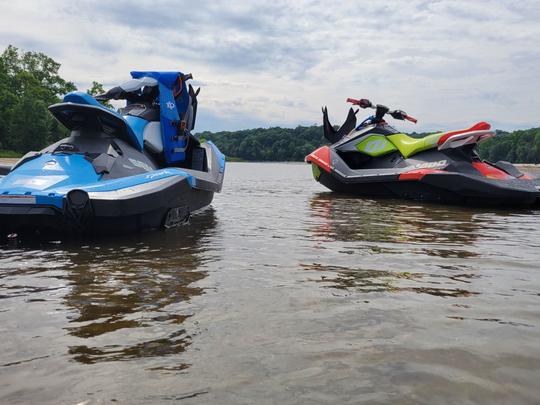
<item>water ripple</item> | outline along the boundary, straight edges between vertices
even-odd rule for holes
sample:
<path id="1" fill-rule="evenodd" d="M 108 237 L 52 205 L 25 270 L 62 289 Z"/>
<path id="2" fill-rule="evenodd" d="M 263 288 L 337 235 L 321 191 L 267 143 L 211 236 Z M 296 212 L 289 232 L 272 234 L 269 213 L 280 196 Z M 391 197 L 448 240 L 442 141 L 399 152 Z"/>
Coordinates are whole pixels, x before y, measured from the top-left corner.
<path id="1" fill-rule="evenodd" d="M 0 246 L 0 331 L 3 337 L 0 354 L 0 403 L 101 403 L 115 401 L 136 404 L 177 401 L 184 403 L 273 403 L 535 403 L 540 396 L 538 366 L 540 359 L 540 275 L 539 271 L 540 221 L 539 211 L 512 211 L 426 205 L 395 200 L 362 200 L 327 192 L 311 179 L 309 166 L 294 164 L 236 164 L 229 164 L 223 194 L 217 195 L 212 208 L 194 217 L 188 225 L 173 230 L 144 233 L 121 238 L 56 241 L 25 241 L 22 245 Z"/>

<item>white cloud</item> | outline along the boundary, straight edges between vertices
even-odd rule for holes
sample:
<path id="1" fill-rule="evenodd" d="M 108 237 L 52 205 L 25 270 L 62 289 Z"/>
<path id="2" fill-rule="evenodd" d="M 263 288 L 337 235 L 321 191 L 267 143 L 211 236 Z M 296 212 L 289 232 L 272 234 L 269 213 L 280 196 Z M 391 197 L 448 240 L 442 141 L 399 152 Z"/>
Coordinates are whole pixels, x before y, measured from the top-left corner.
<path id="1" fill-rule="evenodd" d="M 196 2 L 160 1 L 128 1 L 100 2 L 75 0 L 70 2 L 48 1 L 3 2 L 0 18 L 0 46 L 11 44 L 29 50 L 43 51 L 62 63 L 62 75 L 84 88 L 94 79 L 111 86 L 124 80 L 133 69 L 178 69 L 191 72 L 205 85 L 200 98 L 201 113 L 199 129 L 244 128 L 254 125 L 294 125 L 320 122 L 320 107 L 327 104 L 336 122 L 344 117 L 348 108 L 343 101 L 348 97 L 364 97 L 405 110 L 421 120 L 417 130 L 468 125 L 480 120 L 494 121 L 502 128 L 539 126 L 540 54 L 538 48 L 540 8 L 536 0 L 524 0 L 518 3 L 506 1 L 396 1 L 366 2 L 280 1 L 272 2 L 206 1 Z M 412 125 L 402 124 L 404 130 L 413 130 Z"/>

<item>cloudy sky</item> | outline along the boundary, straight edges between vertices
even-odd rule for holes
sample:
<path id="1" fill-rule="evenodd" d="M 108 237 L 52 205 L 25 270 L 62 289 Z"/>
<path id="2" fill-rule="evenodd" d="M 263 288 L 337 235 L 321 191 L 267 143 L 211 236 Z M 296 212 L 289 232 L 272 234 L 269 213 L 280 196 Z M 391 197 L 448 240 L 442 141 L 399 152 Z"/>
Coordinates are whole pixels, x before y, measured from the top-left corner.
<path id="1" fill-rule="evenodd" d="M 403 110 L 419 119 L 419 124 L 397 123 L 401 130 L 451 129 L 485 120 L 502 129 L 540 127 L 540 2 L 536 0 L 504 1 L 402 1 L 237 1 L 150 1 L 136 0 L 82 1 L 0 0 L 0 48 L 11 44 L 23 49 L 44 52 L 62 64 L 61 75 L 85 90 L 93 79 L 111 87 L 128 78 L 130 70 L 179 70 L 192 73 L 201 89 L 198 130 L 224 130 L 274 126 L 312 125 L 321 121 L 320 106 L 328 104 L 332 120 L 339 124 L 346 117 L 346 97 L 366 98 Z"/>

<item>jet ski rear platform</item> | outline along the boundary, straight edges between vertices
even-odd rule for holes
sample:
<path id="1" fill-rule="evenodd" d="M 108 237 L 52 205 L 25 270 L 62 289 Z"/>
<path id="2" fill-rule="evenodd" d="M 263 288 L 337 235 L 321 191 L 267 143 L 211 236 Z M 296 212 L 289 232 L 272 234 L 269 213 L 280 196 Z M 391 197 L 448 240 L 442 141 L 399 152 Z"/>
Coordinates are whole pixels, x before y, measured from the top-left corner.
<path id="1" fill-rule="evenodd" d="M 58 121 L 71 130 L 70 136 L 38 152 L 30 152 L 12 167 L 0 168 L 5 176 L 0 178 L 0 237 L 10 233 L 109 234 L 132 232 L 161 227 L 172 227 L 186 221 L 192 213 L 199 211 L 211 203 L 214 193 L 221 191 L 225 166 L 225 157 L 213 143 L 200 141 L 190 133 L 195 121 L 198 93 L 184 83 L 191 78 L 178 72 L 131 72 L 134 79 L 116 89 L 115 96 L 129 100 L 123 115 L 103 106 L 86 93 L 74 92 L 65 96 L 64 102 L 48 108 Z"/>

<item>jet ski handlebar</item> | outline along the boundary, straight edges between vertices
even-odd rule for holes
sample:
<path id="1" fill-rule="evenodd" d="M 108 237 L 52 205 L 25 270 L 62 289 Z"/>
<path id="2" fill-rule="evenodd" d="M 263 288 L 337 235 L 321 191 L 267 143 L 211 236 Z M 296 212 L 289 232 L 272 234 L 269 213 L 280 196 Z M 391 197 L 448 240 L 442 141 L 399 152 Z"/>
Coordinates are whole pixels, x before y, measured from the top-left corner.
<path id="1" fill-rule="evenodd" d="M 346 101 L 354 105 L 356 105 L 364 109 L 369 108 L 375 108 L 375 106 L 367 99 L 359 99 L 347 98 L 347 100 Z"/>
<path id="2" fill-rule="evenodd" d="M 375 105 L 368 99 L 359 99 L 347 98 L 347 102 L 358 106 L 363 109 L 370 108 L 377 110 L 376 117 L 380 120 L 382 120 L 383 116 L 388 113 L 395 119 L 402 120 L 407 120 L 416 124 L 417 123 L 417 119 L 411 116 L 407 115 L 404 111 L 400 110 L 391 110 L 387 107 L 379 104 Z"/>
<path id="3" fill-rule="evenodd" d="M 408 115 L 403 111 L 399 110 L 393 110 L 395 111 L 391 111 L 387 112 L 395 119 L 402 120 L 407 120 L 411 122 L 416 124 L 417 123 L 417 119 Z"/>

